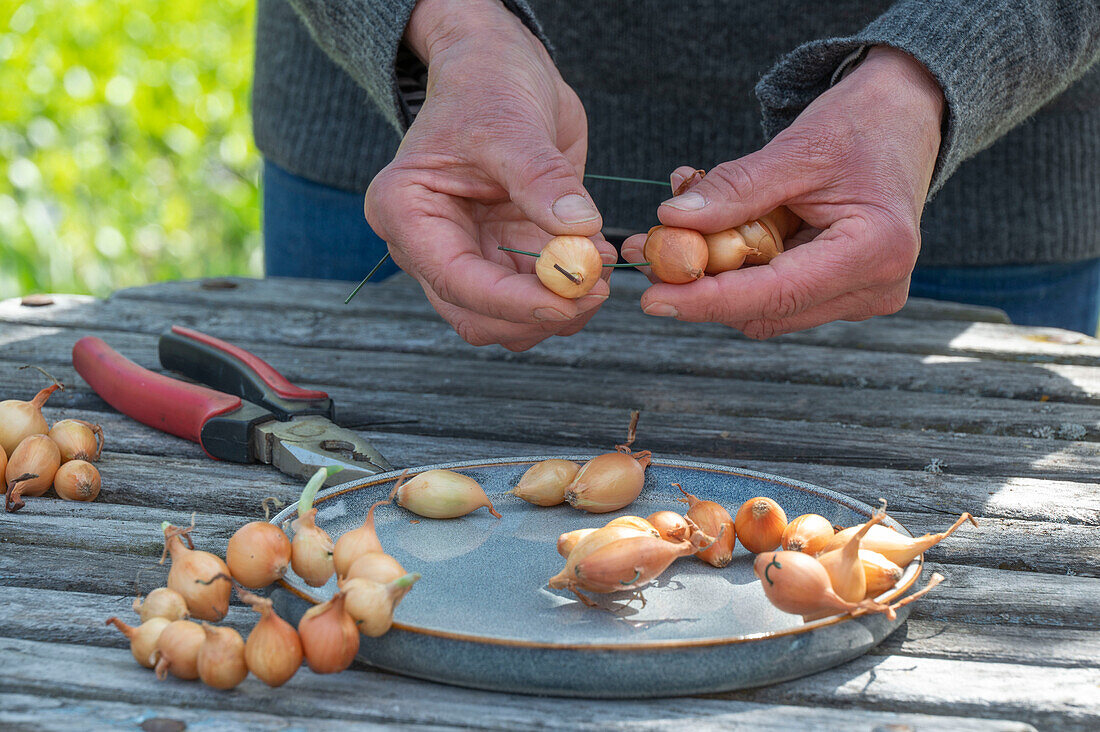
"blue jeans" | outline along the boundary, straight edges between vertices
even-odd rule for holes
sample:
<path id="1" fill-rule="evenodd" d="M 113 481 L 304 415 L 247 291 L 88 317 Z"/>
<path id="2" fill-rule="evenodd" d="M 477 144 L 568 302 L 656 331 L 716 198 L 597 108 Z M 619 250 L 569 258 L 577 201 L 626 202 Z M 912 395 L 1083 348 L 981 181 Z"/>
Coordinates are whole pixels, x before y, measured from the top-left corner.
<path id="1" fill-rule="evenodd" d="M 388 251 L 385 242 L 374 233 L 364 218 L 362 193 L 351 193 L 303 179 L 265 160 L 263 171 L 263 227 L 266 276 L 292 277 L 360 281 Z M 380 281 L 400 271 L 391 259 L 372 277 L 371 283 Z"/>
<path id="2" fill-rule="evenodd" d="M 299 177 L 265 161 L 263 179 L 265 261 L 266 275 L 359 281 L 387 252 L 385 243 L 370 229 L 363 216 L 363 194 L 339 190 Z M 994 307 L 1004 309 L 1015 324 L 1059 327 L 1096 335 L 1100 308 L 1100 259 L 1064 264 L 1024 265 L 982 267 L 918 267 L 913 274 L 910 295 Z M 370 282 L 381 281 L 399 270 L 391 261 L 382 267 Z"/>

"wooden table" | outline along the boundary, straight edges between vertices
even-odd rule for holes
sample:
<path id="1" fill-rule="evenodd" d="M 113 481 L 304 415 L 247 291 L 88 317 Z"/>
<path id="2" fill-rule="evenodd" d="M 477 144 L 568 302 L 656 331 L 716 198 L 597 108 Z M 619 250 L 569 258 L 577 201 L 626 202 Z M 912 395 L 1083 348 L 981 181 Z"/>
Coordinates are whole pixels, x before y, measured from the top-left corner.
<path id="1" fill-rule="evenodd" d="M 175 282 L 122 291 L 107 300 L 53 295 L 53 304 L 33 307 L 11 299 L 0 304 L 0 398 L 28 398 L 44 384 L 40 373 L 15 367 L 31 362 L 52 371 L 69 386 L 50 400 L 46 419 L 83 418 L 103 424 L 107 437 L 101 497 L 91 505 L 35 498 L 18 514 L 0 514 L 0 725 L 58 729 L 181 728 L 152 720 L 178 720 L 194 728 L 343 728 L 349 723 L 429 727 L 720 729 L 1090 729 L 1100 729 L 1100 342 L 1063 331 L 1011 326 L 997 311 L 917 301 L 895 316 L 828 326 L 759 343 L 726 329 L 645 317 L 636 306 L 642 284 L 634 274 L 617 273 L 614 296 L 583 333 L 520 353 L 468 347 L 433 314 L 416 287 L 404 278 L 368 288 L 349 307 L 342 304 L 348 285 L 291 280 Z M 395 465 L 415 465 L 455 459 L 576 451 L 621 441 L 629 409 L 642 409 L 639 443 L 659 454 L 738 465 L 816 483 L 873 503 L 885 496 L 892 514 L 916 532 L 940 530 L 964 509 L 977 515 L 981 528 L 967 527 L 929 553 L 930 567 L 948 578 L 883 645 L 858 660 L 820 674 L 775 686 L 708 697 L 610 703 L 501 695 L 426 683 L 360 668 L 324 678 L 303 670 L 279 693 L 251 678 L 231 693 L 173 679 L 162 683 L 134 663 L 119 633 L 103 625 L 110 614 L 132 621 L 130 597 L 164 583 L 159 522 L 186 523 L 196 510 L 200 546 L 222 554 L 231 532 L 260 513 L 262 497 L 295 498 L 300 485 L 270 468 L 212 462 L 195 445 L 157 432 L 114 413 L 74 374 L 69 350 L 79 336 L 94 333 L 143 366 L 157 369 L 156 335 L 175 322 L 246 346 L 302 385 L 324 388 L 337 400 L 339 422 L 364 432 Z M 227 621 L 245 631 L 256 616 L 236 605 Z"/>

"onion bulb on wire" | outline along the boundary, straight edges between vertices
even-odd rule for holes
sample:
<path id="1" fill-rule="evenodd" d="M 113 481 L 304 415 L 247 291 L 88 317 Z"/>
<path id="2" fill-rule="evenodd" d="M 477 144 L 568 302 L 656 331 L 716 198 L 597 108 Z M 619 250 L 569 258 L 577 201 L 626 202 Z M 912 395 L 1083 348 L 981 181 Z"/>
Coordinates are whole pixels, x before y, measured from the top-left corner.
<path id="1" fill-rule="evenodd" d="M 194 549 L 183 543 L 184 536 L 191 544 L 190 533 L 194 527 L 193 518 L 191 526 L 186 528 L 175 527 L 166 522 L 162 523 L 165 540 L 165 548 L 161 558 L 163 564 L 166 555 L 171 555 L 171 565 L 166 586 L 183 596 L 192 617 L 203 620 L 219 621 L 227 615 L 231 589 L 230 573 L 227 566 L 220 558 L 211 553 Z"/>
<path id="2" fill-rule="evenodd" d="M 434 469 L 418 474 L 407 480 L 404 475 L 398 481 L 390 495 L 401 506 L 421 516 L 437 519 L 445 519 L 461 517 L 485 506 L 494 517 L 501 518 L 483 489 L 477 481 L 470 477 L 450 470 Z"/>
<path id="3" fill-rule="evenodd" d="M 245 660 L 249 670 L 268 686 L 279 687 L 295 675 L 302 663 L 304 655 L 301 641 L 295 628 L 275 613 L 272 600 L 238 590 L 241 599 L 260 615 L 260 619 L 252 629 L 245 642 Z"/>
<path id="4" fill-rule="evenodd" d="M 94 465 L 82 459 L 74 459 L 67 462 L 63 462 L 55 474 L 53 481 L 54 490 L 62 499 L 77 501 L 93 501 L 99 495 L 101 483 L 100 474 Z"/>
<path id="5" fill-rule="evenodd" d="M 383 552 L 368 552 L 358 557 L 352 564 L 345 575 L 338 578 L 338 584 L 342 586 L 340 579 L 348 579 L 361 578 L 384 584 L 392 581 L 407 574 L 401 564 L 391 556 Z"/>
<path id="6" fill-rule="evenodd" d="M 333 559 L 335 571 L 338 577 L 345 576 L 357 558 L 365 554 L 378 552 L 385 553 L 377 534 L 374 521 L 374 512 L 377 507 L 391 503 L 388 499 L 373 503 L 368 509 L 367 514 L 362 525 L 341 535 L 334 545 Z"/>
<path id="7" fill-rule="evenodd" d="M 47 423 L 41 412 L 42 407 L 48 399 L 56 390 L 65 388 L 59 383 L 54 383 L 38 392 L 31 401 L 7 400 L 0 402 L 0 446 L 10 458 L 21 441 L 32 435 L 46 435 L 49 431 Z"/>
<path id="8" fill-rule="evenodd" d="M 154 617 L 160 617 L 171 621 L 189 618 L 189 612 L 184 597 L 174 590 L 166 587 L 160 587 L 151 591 L 144 599 L 134 598 L 132 605 L 133 609 L 139 616 L 144 624 Z"/>
<path id="9" fill-rule="evenodd" d="M 360 633 L 369 637 L 381 637 L 391 628 L 394 608 L 420 578 L 419 573 L 411 573 L 384 584 L 361 578 L 349 579 L 341 589 L 345 596 L 345 611 L 353 618 Z"/>
<path id="10" fill-rule="evenodd" d="M 579 298 L 588 293 L 601 278 L 603 263 L 599 251 L 591 239 L 581 236 L 563 235 L 552 238 L 542 249 L 535 266 L 536 275 L 543 285 L 559 296 L 571 299 Z"/>
<path id="11" fill-rule="evenodd" d="M 360 635 L 354 619 L 345 611 L 346 598 L 342 592 L 338 592 L 329 601 L 310 607 L 299 621 L 298 630 L 307 664 L 312 671 L 319 674 L 337 673 L 348 668 L 354 660 L 360 646 Z"/>
<path id="12" fill-rule="evenodd" d="M 239 633 L 235 629 L 228 627 L 219 627 L 204 623 L 205 640 L 200 647 L 196 659 L 196 667 L 200 680 L 208 686 L 224 690 L 232 689 L 247 677 L 249 671 L 245 658 L 245 644 Z"/>
<path id="13" fill-rule="evenodd" d="M 154 666 L 158 680 L 164 680 L 169 672 L 181 679 L 189 680 L 198 679 L 197 657 L 200 649 L 206 638 L 203 627 L 197 623 L 187 620 L 177 620 L 168 624 L 160 634 L 150 661 Z"/>
<path id="14" fill-rule="evenodd" d="M 22 496 L 40 496 L 48 490 L 60 465 L 60 453 L 55 443 L 44 434 L 32 434 L 22 440 L 8 459 L 5 472 L 7 486 L 6 497 L 6 507 L 9 512 L 14 512 L 23 506 Z"/>
<path id="15" fill-rule="evenodd" d="M 139 664 L 147 668 L 153 668 L 154 664 L 150 658 L 156 649 L 156 645 L 161 633 L 172 621 L 162 617 L 154 617 L 143 621 L 141 625 L 137 627 L 128 625 L 116 617 L 111 617 L 105 622 L 109 625 L 113 625 L 129 639 L 132 655 Z"/>
<path id="16" fill-rule="evenodd" d="M 644 244 L 643 255 L 655 276 L 663 282 L 675 284 L 685 284 L 699 279 L 704 276 L 708 261 L 708 250 L 707 243 L 702 234 L 695 230 L 668 226 L 654 226 L 649 231 Z"/>
<path id="17" fill-rule="evenodd" d="M 293 538 L 291 545 L 291 565 L 295 573 L 311 586 L 318 587 L 324 585 L 335 573 L 333 557 L 334 545 L 328 533 L 316 525 L 315 520 L 317 510 L 313 506 L 314 497 L 328 476 L 339 471 L 339 467 L 330 466 L 326 468 L 321 468 L 312 476 L 303 490 L 298 503 L 298 518 L 292 522 Z"/>
<path id="18" fill-rule="evenodd" d="M 77 419 L 65 419 L 54 423 L 48 433 L 50 438 L 58 445 L 63 463 L 77 459 L 92 462 L 99 460 L 103 447 L 103 431 L 100 425 Z"/>
<path id="19" fill-rule="evenodd" d="M 243 586 L 253 589 L 266 587 L 284 576 L 291 562 L 291 542 L 281 528 L 265 521 L 254 521 L 246 524 L 236 531 L 228 543 L 226 554 L 226 564 L 232 577 Z"/>

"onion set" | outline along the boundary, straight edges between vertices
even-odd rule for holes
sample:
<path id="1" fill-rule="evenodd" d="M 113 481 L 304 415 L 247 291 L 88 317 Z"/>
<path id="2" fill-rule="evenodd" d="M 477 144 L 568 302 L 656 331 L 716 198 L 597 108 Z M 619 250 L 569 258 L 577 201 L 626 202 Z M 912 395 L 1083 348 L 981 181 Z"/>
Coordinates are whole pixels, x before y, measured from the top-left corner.
<path id="1" fill-rule="evenodd" d="M 335 571 L 333 556 L 334 546 L 329 534 L 315 524 L 317 509 L 313 507 L 313 501 L 318 491 L 328 476 L 342 469 L 331 466 L 326 468 L 320 468 L 309 480 L 303 490 L 297 506 L 298 518 L 292 522 L 293 538 L 291 545 L 291 565 L 295 573 L 309 585 L 315 587 L 323 586 L 333 575 Z"/>
<path id="2" fill-rule="evenodd" d="M 884 510 L 880 510 L 873 515 L 871 519 L 858 528 L 856 532 L 851 534 L 847 542 L 841 547 L 817 555 L 818 560 L 828 573 L 833 590 L 843 599 L 850 602 L 858 602 L 866 597 L 867 593 L 866 577 L 859 553 L 861 541 L 872 528 L 886 517 Z"/>
<path id="3" fill-rule="evenodd" d="M 243 586 L 254 589 L 266 587 L 284 576 L 291 562 L 292 550 L 291 543 L 282 529 L 266 521 L 252 521 L 239 528 L 229 540 L 226 553 L 226 564 L 232 577 Z"/>
<path id="4" fill-rule="evenodd" d="M 757 497 L 745 501 L 738 510 L 734 520 L 736 535 L 746 549 L 757 554 L 775 549 L 779 546 L 787 524 L 785 512 L 774 500 L 766 497 Z"/>
<path id="5" fill-rule="evenodd" d="M 93 501 L 99 495 L 101 484 L 100 474 L 94 465 L 82 459 L 73 459 L 62 463 L 56 472 L 53 479 L 53 486 L 56 493 L 65 500 L 82 501 Z"/>
<path id="6" fill-rule="evenodd" d="M 155 650 L 150 658 L 158 679 L 164 680 L 169 672 L 180 679 L 191 680 L 199 678 L 197 663 L 199 650 L 207 638 L 202 626 L 189 620 L 177 620 L 168 624 L 160 634 L 156 642 Z"/>
<path id="7" fill-rule="evenodd" d="M 804 514 L 793 519 L 787 526 L 782 534 L 780 546 L 785 550 L 798 551 L 812 555 L 818 554 L 833 537 L 835 533 L 833 526 L 826 518 L 818 514 Z"/>
<path id="8" fill-rule="evenodd" d="M 366 517 L 361 526 L 345 533 L 335 543 L 333 557 L 335 572 L 340 577 L 347 575 L 352 565 L 360 556 L 370 553 L 385 553 L 377 535 L 374 520 L 374 512 L 377 507 L 391 503 L 388 499 L 373 503 L 368 509 Z"/>
<path id="9" fill-rule="evenodd" d="M 171 565 L 166 586 L 183 596 L 192 617 L 202 620 L 213 621 L 221 620 L 227 614 L 231 588 L 229 569 L 219 557 L 211 553 L 194 549 L 190 534 L 194 527 L 193 517 L 192 524 L 186 528 L 175 527 L 167 522 L 162 523 L 165 540 L 161 561 L 162 565 L 166 555 L 171 555 Z M 187 538 L 188 544 L 184 545 L 183 538 Z"/>
<path id="10" fill-rule="evenodd" d="M 143 621 L 140 626 L 136 627 L 128 625 L 116 617 L 111 617 L 105 622 L 109 625 L 113 625 L 129 639 L 131 652 L 135 660 L 141 665 L 147 668 L 153 668 L 154 664 L 151 658 L 156 649 L 157 642 L 161 634 L 171 621 L 162 617 L 153 617 Z"/>
<path id="11" fill-rule="evenodd" d="M 14 512 L 24 505 L 23 496 L 37 497 L 43 494 L 51 487 L 55 475 L 61 463 L 59 450 L 56 445 L 46 434 L 39 433 L 26 436 L 8 457 L 5 473 L 7 488 L 5 501 L 8 512 Z"/>
<path id="12" fill-rule="evenodd" d="M 877 525 L 871 528 L 861 542 L 861 548 L 879 553 L 900 567 L 905 567 L 914 559 L 928 549 L 954 533 L 964 522 L 969 521 L 976 527 L 977 523 L 969 513 L 963 513 L 948 529 L 942 532 L 914 538 L 907 537 L 888 527 Z M 831 551 L 844 545 L 860 527 L 853 527 L 837 532 L 822 551 Z"/>
<path id="13" fill-rule="evenodd" d="M 224 690 L 232 689 L 247 677 L 249 671 L 245 658 L 245 644 L 239 633 L 235 629 L 228 627 L 220 627 L 204 624 L 205 639 L 199 649 L 196 659 L 196 668 L 200 679 L 208 686 Z"/>
<path id="14" fill-rule="evenodd" d="M 640 494 L 644 486 L 646 467 L 650 464 L 651 455 L 649 451 L 634 453 L 619 451 L 600 455 L 590 460 L 582 466 L 566 490 L 565 499 L 573 507 L 593 513 L 605 513 L 621 509 L 633 502 Z"/>
<path id="15" fill-rule="evenodd" d="M 395 607 L 421 577 L 418 573 L 410 573 L 384 584 L 361 578 L 351 578 L 340 588 L 345 597 L 344 609 L 353 619 L 360 633 L 369 637 L 379 637 L 387 632 L 391 626 Z"/>
<path id="16" fill-rule="evenodd" d="M 7 400 L 0 402 L 0 446 L 8 456 L 12 456 L 18 445 L 26 438 L 32 435 L 47 435 L 49 431 L 47 423 L 41 412 L 41 408 L 55 391 L 65 387 L 56 382 L 39 391 L 31 401 Z"/>
<path id="17" fill-rule="evenodd" d="M 56 422 L 50 429 L 48 435 L 58 445 L 63 463 L 73 460 L 82 460 L 92 462 L 99 460 L 104 444 L 102 426 L 79 419 L 66 419 Z"/>
<path id="18" fill-rule="evenodd" d="M 248 670 L 270 687 L 278 687 L 286 683 L 297 671 L 301 665 L 304 655 L 302 644 L 297 631 L 274 611 L 272 601 L 247 592 L 238 591 L 241 599 L 260 615 L 260 619 L 250 632 L 244 646 L 244 656 Z"/>
<path id="19" fill-rule="evenodd" d="M 700 499 L 684 490 L 679 483 L 673 484 L 684 494 L 684 498 L 677 499 L 689 505 L 686 517 L 695 523 L 704 533 L 716 538 L 708 547 L 696 553 L 697 558 L 719 568 L 727 566 L 731 561 L 737 533 L 734 522 L 725 508 L 716 502 Z"/>
<path id="20" fill-rule="evenodd" d="M 170 621 L 189 618 L 189 613 L 185 599 L 177 591 L 164 587 L 160 587 L 151 591 L 144 599 L 138 598 L 133 599 L 132 607 L 144 623 L 156 617 L 164 618 Z"/>
<path id="21" fill-rule="evenodd" d="M 549 459 L 535 463 L 524 473 L 519 482 L 511 492 L 519 498 L 535 505 L 544 506 L 559 505 L 565 501 L 565 492 L 580 470 L 580 466 L 574 462 L 562 459 Z"/>
<path id="22" fill-rule="evenodd" d="M 538 257 L 535 267 L 535 274 L 545 287 L 562 297 L 573 299 L 579 298 L 588 293 L 601 277 L 603 264 L 600 254 L 594 243 L 588 237 L 566 235 L 553 237 L 543 248 Z"/>
<path id="23" fill-rule="evenodd" d="M 346 669 L 351 665 L 359 649 L 360 635 L 355 621 L 345 610 L 346 595 L 338 591 L 330 600 L 310 608 L 299 621 L 298 631 L 307 664 L 312 671 L 319 674 L 337 673 Z"/>
<path id="24" fill-rule="evenodd" d="M 434 469 L 418 474 L 411 479 L 401 476 L 390 495 L 401 506 L 421 516 L 436 519 L 458 518 L 485 506 L 494 517 L 501 518 L 479 483 L 474 479 L 450 470 Z"/>
<path id="25" fill-rule="evenodd" d="M 695 230 L 668 226 L 654 226 L 649 231 L 644 244 L 643 255 L 655 276 L 663 282 L 674 284 L 683 284 L 695 281 L 704 276 L 708 261 L 708 245 L 702 234 Z"/>

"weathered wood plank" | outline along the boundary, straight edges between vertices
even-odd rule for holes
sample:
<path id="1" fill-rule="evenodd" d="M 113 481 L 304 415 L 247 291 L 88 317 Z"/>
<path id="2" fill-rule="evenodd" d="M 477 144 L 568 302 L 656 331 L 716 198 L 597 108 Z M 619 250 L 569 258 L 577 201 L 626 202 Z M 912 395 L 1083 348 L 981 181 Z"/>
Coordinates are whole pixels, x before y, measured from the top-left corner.
<path id="1" fill-rule="evenodd" d="M 104 501 L 77 503 L 46 497 L 28 500 L 27 507 L 14 514 L 0 513 L 0 536 L 3 542 L 30 545 L 45 543 L 53 547 L 160 556 L 163 544 L 160 522 L 166 520 L 178 525 L 188 525 L 190 516 L 187 505 L 171 508 L 111 504 Z M 1091 526 L 987 518 L 981 517 L 977 528 L 968 525 L 927 552 L 930 561 L 1020 571 L 1040 572 L 1079 577 L 1100 577 L 1100 532 Z M 246 520 L 258 517 L 258 500 L 245 516 L 232 516 L 208 510 L 213 507 L 223 510 L 222 502 L 209 496 L 192 497 L 191 510 L 199 511 L 193 537 L 198 547 L 223 555 L 229 538 Z M 945 529 L 954 517 L 901 510 L 890 513 L 917 536 Z M 493 496 L 499 510 L 504 513 L 517 498 Z M 283 493 L 283 498 L 295 499 L 296 488 Z"/>
<path id="2" fill-rule="evenodd" d="M 246 292 L 247 301 L 254 306 L 285 307 L 288 302 L 309 302 L 315 307 L 330 312 L 345 313 L 350 311 L 359 313 L 372 312 L 379 298 L 369 298 L 375 288 L 369 288 L 349 304 L 342 302 L 351 288 L 347 284 L 328 280 L 315 280 L 280 278 L 259 279 L 234 277 L 218 279 L 215 283 L 223 287 L 204 286 L 210 280 L 175 280 L 116 291 L 112 296 L 123 299 L 148 300 L 220 307 L 242 301 L 241 289 Z M 900 312 L 888 317 L 927 320 L 959 320 L 973 322 L 1010 323 L 1004 311 L 994 308 L 920 298 L 910 298 Z M 426 314 L 432 312 L 419 287 L 411 277 L 397 276 L 386 282 L 383 289 L 388 301 L 400 295 L 405 307 Z M 631 300 L 637 300 L 650 284 L 645 277 L 626 271 L 615 272 L 614 286 L 615 304 L 626 311 L 635 308 Z"/>
<path id="3" fill-rule="evenodd" d="M 882 725 L 908 725 L 922 729 L 1027 729 L 1022 724 L 997 721 L 983 726 L 980 720 L 934 716 L 944 710 L 913 699 L 903 686 L 912 680 L 889 659 L 866 657 L 839 670 L 867 684 L 858 698 L 849 681 L 842 689 L 848 709 L 808 709 L 792 700 L 777 706 L 715 699 L 684 698 L 623 703 L 516 696 L 459 689 L 370 672 L 354 671 L 323 677 L 300 671 L 277 695 L 250 677 L 232 693 L 221 693 L 173 679 L 157 684 L 150 673 L 134 664 L 127 651 L 13 640 L 0 644 L 10 661 L 0 666 L 0 690 L 11 693 L 112 700 L 140 704 L 152 698 L 165 705 L 237 711 L 260 709 L 269 714 L 299 715 L 305 705 L 318 717 L 392 724 L 462 725 L 493 729 L 685 729 L 785 729 L 805 725 L 859 729 L 883 729 Z M 964 676 L 970 680 L 971 693 L 957 690 L 953 693 L 965 702 L 967 713 L 986 718 L 1027 717 L 1073 729 L 1095 718 L 1096 711 L 1056 693 L 1059 683 L 1066 694 L 1086 690 L 1094 679 L 1078 670 L 1044 669 L 1049 676 L 1016 690 L 992 683 L 997 669 L 1017 671 L 1026 667 L 903 658 L 910 668 L 915 663 L 932 665 L 942 685 Z M 803 680 L 805 698 L 825 693 L 816 682 L 820 675 Z M 892 702 L 910 708 L 904 711 L 928 716 L 914 718 L 886 707 Z M 868 717 L 861 708 L 869 702 L 884 717 Z M 987 695 L 983 705 L 972 701 L 978 692 Z M 84 671 L 59 677 L 60 669 Z"/>
<path id="4" fill-rule="evenodd" d="M 60 297 L 57 304 L 42 308 L 22 308 L 15 299 L 0 302 L 0 321 L 71 327 L 93 327 L 104 322 L 124 331 L 157 333 L 174 323 L 192 326 L 223 338 L 240 340 L 249 333 L 265 333 L 282 342 L 337 347 L 347 343 L 389 343 L 396 351 L 429 347 L 452 347 L 462 342 L 451 329 L 435 317 L 422 318 L 391 310 L 371 315 L 326 313 L 306 307 L 252 308 L 244 301 L 215 310 L 206 307 L 144 301 L 139 304 L 123 299 L 93 301 Z M 930 355 L 973 356 L 1018 361 L 1096 365 L 1100 352 L 1100 341 L 1086 336 L 1067 336 L 1067 331 L 988 323 L 874 319 L 858 323 L 836 322 L 774 339 L 775 344 L 793 343 L 826 347 Z M 637 344 L 641 338 L 651 338 L 655 350 L 668 347 L 682 355 L 686 352 L 675 339 L 692 336 L 707 344 L 742 339 L 735 331 L 715 324 L 689 324 L 647 317 L 637 311 L 618 319 L 611 308 L 596 315 L 584 331 L 584 340 L 621 336 L 621 343 Z"/>
<path id="5" fill-rule="evenodd" d="M 649 411 L 643 421 L 638 444 L 661 453 L 682 452 L 686 444 L 700 458 L 771 460 L 918 470 L 928 467 L 955 474 L 1007 474 L 1019 477 L 1056 477 L 1093 482 L 1100 448 L 1096 443 L 1037 438 L 1024 441 L 1011 436 L 948 433 L 752 417 Z M 600 445 L 612 445 L 622 439 L 626 409 L 604 407 L 573 399 L 564 413 L 559 403 L 517 399 L 497 399 L 475 395 L 423 394 L 413 398 L 403 393 L 339 387 L 327 390 L 340 406 L 337 413 L 342 424 L 357 428 L 384 424 L 393 431 L 443 437 L 475 437 L 494 440 L 516 436 L 528 441 L 572 444 L 587 449 Z M 54 395 L 58 406 L 107 407 L 85 387 L 78 385 L 71 390 Z"/>
<path id="6" fill-rule="evenodd" d="M 1100 631 L 1028 626 L 931 621 L 911 618 L 871 653 L 878 655 L 924 656 L 967 661 L 985 661 L 1074 668 L 1093 667 L 1100 656 Z M 0 626 L 0 636 L 47 642 L 83 644 L 128 649 L 128 641 L 113 628 L 104 624 L 106 617 L 117 616 L 131 625 L 138 619 L 131 609 L 132 597 L 6 586 L 3 590 L 7 618 Z M 258 617 L 244 606 L 234 605 L 223 622 L 246 636 Z"/>
<path id="7" fill-rule="evenodd" d="M 372 389 L 403 393 L 480 394 L 499 399 L 520 398 L 561 403 L 575 398 L 581 384 L 589 403 L 610 407 L 633 406 L 647 411 L 684 409 L 699 413 L 834 422 L 896 428 L 1007 435 L 1054 439 L 1100 440 L 1100 406 L 1003 398 L 810 384 L 755 382 L 748 389 L 741 379 L 735 385 L 727 378 L 678 375 L 673 390 L 666 375 L 627 369 L 570 368 L 513 362 L 486 369 L 483 361 L 458 357 L 441 358 L 416 354 L 383 354 L 372 359 L 369 374 L 364 374 L 362 354 L 330 349 L 316 349 L 307 368 L 300 349 L 251 348 L 271 363 L 290 364 L 283 372 L 292 382 L 355 389 L 367 381 Z M 18 371 L 20 353 L 17 348 L 0 360 L 0 391 L 13 393 L 28 392 L 43 382 L 38 371 Z M 73 371 L 67 335 L 51 357 L 33 361 L 73 388 L 84 388 L 81 378 Z M 147 343 L 123 353 L 147 368 L 160 371 L 155 349 Z"/>

